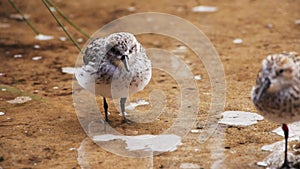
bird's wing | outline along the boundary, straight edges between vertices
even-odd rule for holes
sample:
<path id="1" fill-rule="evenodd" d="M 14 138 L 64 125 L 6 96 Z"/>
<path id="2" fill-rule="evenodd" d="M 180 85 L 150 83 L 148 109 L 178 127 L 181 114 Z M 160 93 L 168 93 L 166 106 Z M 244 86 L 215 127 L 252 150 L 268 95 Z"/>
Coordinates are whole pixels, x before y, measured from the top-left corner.
<path id="1" fill-rule="evenodd" d="M 89 62 L 95 63 L 97 62 L 102 62 L 105 56 L 106 52 L 105 43 L 105 39 L 101 38 L 97 38 L 93 40 L 92 40 L 87 46 L 84 52 L 83 60 L 85 65 L 89 64 Z M 99 64 L 101 63 L 97 63 Z"/>

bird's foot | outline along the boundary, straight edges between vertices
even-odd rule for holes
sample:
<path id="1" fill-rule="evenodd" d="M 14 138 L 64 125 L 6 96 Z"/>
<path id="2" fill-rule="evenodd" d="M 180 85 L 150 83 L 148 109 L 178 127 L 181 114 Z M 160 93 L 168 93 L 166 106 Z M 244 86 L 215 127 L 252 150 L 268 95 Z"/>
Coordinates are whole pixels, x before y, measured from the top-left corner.
<path id="1" fill-rule="evenodd" d="M 125 117 L 124 117 L 122 121 L 122 123 L 130 124 L 134 122 L 130 120 Z"/>
<path id="2" fill-rule="evenodd" d="M 287 161 L 286 160 L 280 168 L 281 169 L 292 169 L 295 167 L 292 167 L 290 162 Z"/>

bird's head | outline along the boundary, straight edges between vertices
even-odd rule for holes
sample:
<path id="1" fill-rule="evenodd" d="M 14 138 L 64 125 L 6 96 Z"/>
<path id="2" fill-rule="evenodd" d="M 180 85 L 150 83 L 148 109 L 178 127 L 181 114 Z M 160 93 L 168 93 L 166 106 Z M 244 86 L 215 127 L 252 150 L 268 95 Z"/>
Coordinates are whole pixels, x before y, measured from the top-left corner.
<path id="1" fill-rule="evenodd" d="M 136 39 L 133 34 L 122 32 L 120 33 L 115 33 L 111 35 L 107 38 L 107 46 L 106 44 L 107 53 L 113 64 L 117 65 L 115 66 L 120 66 L 120 64 L 123 64 L 124 68 L 129 72 L 130 70 L 130 66 L 134 57 L 135 57 L 138 52 L 140 48 L 140 45 Z"/>
<path id="2" fill-rule="evenodd" d="M 259 77 L 262 82 L 255 99 L 255 102 L 259 100 L 263 93 L 267 92 L 268 93 L 275 93 L 285 89 L 291 86 L 295 83 L 295 78 L 297 73 L 299 73 L 299 68 L 296 63 L 294 59 L 294 55 L 286 54 L 273 54 L 275 55 L 270 55 L 265 59 L 262 62 L 262 66 L 261 71 Z"/>
<path id="3" fill-rule="evenodd" d="M 275 55 L 271 55 L 266 58 L 262 63 L 262 71 L 263 79 L 269 79 L 270 83 L 269 88 L 268 86 L 267 92 L 276 92 L 285 88 L 289 87 L 293 85 L 295 76 L 298 70 L 297 66 L 293 58 L 288 55 L 281 54 L 277 54 Z"/>

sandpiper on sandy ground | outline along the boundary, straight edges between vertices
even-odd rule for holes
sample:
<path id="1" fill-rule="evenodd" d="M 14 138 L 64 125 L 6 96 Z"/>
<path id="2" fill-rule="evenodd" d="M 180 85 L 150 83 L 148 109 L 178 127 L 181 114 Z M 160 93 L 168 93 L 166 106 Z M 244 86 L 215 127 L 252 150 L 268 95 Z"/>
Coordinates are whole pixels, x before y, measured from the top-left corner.
<path id="1" fill-rule="evenodd" d="M 260 113 L 270 120 L 277 122 L 282 123 L 282 128 L 284 132 L 285 136 L 285 151 L 284 162 L 281 168 L 288 168 L 292 166 L 292 162 L 288 162 L 287 156 L 288 134 L 289 131 L 286 123 L 292 123 L 290 122 L 300 121 L 300 57 L 294 52 L 290 52 L 288 53 L 276 54 L 270 55 L 262 61 L 262 67 L 257 76 L 256 84 L 253 88 L 251 95 L 254 104 Z"/>
<path id="2" fill-rule="evenodd" d="M 140 43 L 136 40 L 135 36 L 129 33 L 121 32 L 112 34 L 104 38 L 96 38 L 89 43 L 84 51 L 83 60 L 85 65 L 76 71 L 75 75 L 79 85 L 97 95 L 103 96 L 103 105 L 105 113 L 105 120 L 108 121 L 108 105 L 106 101 L 106 98 L 120 99 L 121 112 L 123 116 L 123 121 L 126 121 L 125 103 L 128 96 L 144 89 L 144 88 L 150 81 L 152 72 L 151 67 L 151 62 L 148 58 L 144 49 Z"/>

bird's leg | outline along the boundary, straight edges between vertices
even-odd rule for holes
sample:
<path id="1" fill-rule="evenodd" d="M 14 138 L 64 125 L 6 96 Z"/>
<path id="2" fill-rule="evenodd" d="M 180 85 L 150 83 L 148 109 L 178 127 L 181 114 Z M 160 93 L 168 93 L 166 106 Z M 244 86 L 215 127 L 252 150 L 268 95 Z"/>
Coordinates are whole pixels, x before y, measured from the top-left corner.
<path id="1" fill-rule="evenodd" d="M 125 105 L 127 98 L 121 98 L 120 101 L 121 112 L 123 117 L 123 122 L 127 122 L 125 111 Z"/>
<path id="2" fill-rule="evenodd" d="M 105 113 L 105 121 L 109 122 L 108 121 L 108 105 L 106 101 L 106 99 L 107 98 L 103 97 L 103 105 Z"/>
<path id="3" fill-rule="evenodd" d="M 288 150 L 288 144 L 289 130 L 287 124 L 283 123 L 282 126 L 282 130 L 284 131 L 285 141 L 285 147 L 284 162 L 281 168 L 283 169 L 290 168 L 288 162 L 287 156 Z"/>

